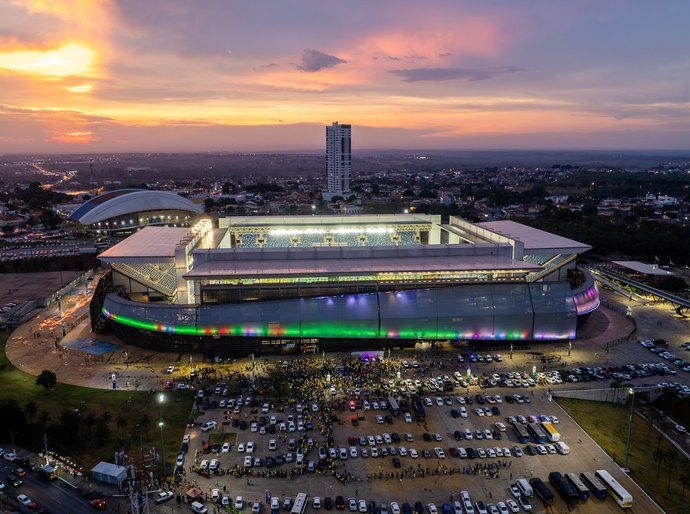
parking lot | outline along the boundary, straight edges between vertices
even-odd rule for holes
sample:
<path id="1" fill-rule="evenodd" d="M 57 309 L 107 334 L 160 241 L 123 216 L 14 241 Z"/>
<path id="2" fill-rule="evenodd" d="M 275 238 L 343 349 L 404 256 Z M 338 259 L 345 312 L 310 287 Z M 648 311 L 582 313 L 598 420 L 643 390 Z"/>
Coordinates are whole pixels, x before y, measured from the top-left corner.
<path id="1" fill-rule="evenodd" d="M 550 471 L 581 473 L 606 468 L 633 492 L 637 508 L 647 513 L 656 510 L 611 461 L 549 398 L 547 386 L 522 386 L 522 376 L 518 387 L 481 389 L 476 385 L 462 385 L 451 372 L 430 368 L 428 360 L 416 367 L 371 359 L 349 375 L 337 376 L 337 360 L 329 359 L 332 365 L 324 367 L 312 358 L 313 372 L 319 376 L 328 368 L 337 387 L 324 380 L 320 388 L 311 388 L 310 398 L 301 397 L 302 389 L 289 402 L 275 401 L 266 396 L 252 396 L 257 388 L 222 383 L 197 400 L 204 413 L 198 420 L 199 425 L 189 428 L 189 448 L 183 464 L 187 480 L 197 484 L 209 496 L 233 505 L 239 495 L 244 500 L 260 500 L 263 509 L 270 510 L 268 498 L 293 499 L 299 491 L 310 494 L 308 511 L 316 511 L 311 502 L 316 496 L 322 509 L 342 495 L 348 510 L 350 497 L 355 499 L 354 508 L 359 511 L 359 500 L 365 500 L 369 512 L 372 500 L 379 508 L 421 507 L 426 511 L 453 507 L 463 490 L 468 493 L 477 513 L 477 502 L 509 508 L 519 506 L 509 486 L 519 478 L 541 477 L 546 483 Z M 556 450 L 556 443 L 536 444 L 530 433 L 528 444 L 519 442 L 512 424 L 551 423 L 570 450 L 566 455 Z M 617 512 L 619 508 L 611 499 L 604 501 L 592 499 L 576 507 L 581 512 Z M 411 384 L 424 408 L 424 420 L 419 418 L 406 384 Z M 442 385 L 444 374 L 454 390 L 429 391 L 432 375 Z M 382 386 L 366 388 L 367 367 Z M 399 407 L 406 401 L 407 407 L 394 416 L 388 399 L 392 396 Z M 556 495 L 554 506 L 557 512 L 566 512 L 567 505 Z M 542 502 L 535 498 L 529 500 L 535 512 L 545 511 Z"/>

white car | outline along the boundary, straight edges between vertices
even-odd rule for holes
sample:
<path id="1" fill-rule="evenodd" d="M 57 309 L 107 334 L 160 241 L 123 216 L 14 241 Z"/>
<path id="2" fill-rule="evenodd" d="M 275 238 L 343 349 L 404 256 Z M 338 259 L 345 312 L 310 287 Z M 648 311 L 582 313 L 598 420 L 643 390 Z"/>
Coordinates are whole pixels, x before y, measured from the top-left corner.
<path id="1" fill-rule="evenodd" d="M 222 447 L 221 450 L 222 453 L 229 453 L 230 449 L 230 444 L 229 442 L 225 442 Z"/>
<path id="2" fill-rule="evenodd" d="M 175 366 L 171 365 L 167 367 L 165 373 L 168 374 L 172 374 L 174 371 L 174 367 Z"/>
<path id="3" fill-rule="evenodd" d="M 418 458 L 418 454 L 416 450 L 417 449 L 411 448 L 409 451 L 409 456 L 414 459 Z"/>
<path id="4" fill-rule="evenodd" d="M 207 421 L 201 425 L 201 430 L 205 432 L 206 432 L 213 429 L 217 427 L 217 422 L 215 421 Z"/>
<path id="5" fill-rule="evenodd" d="M 251 456 L 245 456 L 244 459 L 244 467 L 247 468 L 251 468 L 253 465 L 253 460 Z"/>
<path id="6" fill-rule="evenodd" d="M 520 508 L 516 501 L 512 499 L 505 500 L 508 507 L 512 513 L 516 513 L 520 512 Z"/>
<path id="7" fill-rule="evenodd" d="M 184 462 L 185 458 L 184 454 L 179 454 L 176 460 L 176 466 L 180 467 L 184 465 Z"/>
<path id="8" fill-rule="evenodd" d="M 244 506 L 244 501 L 242 496 L 237 496 L 237 497 L 234 504 L 235 509 L 241 510 Z"/>
<path id="9" fill-rule="evenodd" d="M 321 506 L 321 498 L 318 496 L 314 496 L 313 498 L 312 505 L 314 509 L 319 509 Z"/>
<path id="10" fill-rule="evenodd" d="M 445 457 L 445 453 L 443 449 L 439 447 L 435 447 L 434 449 L 435 455 L 436 453 L 437 458 L 442 459 L 446 458 Z"/>
<path id="11" fill-rule="evenodd" d="M 433 503 L 429 503 L 427 506 L 429 514 L 438 514 L 438 510 L 435 504 Z"/>
<path id="12" fill-rule="evenodd" d="M 401 511 L 399 506 L 397 502 L 391 502 L 390 507 L 391 514 L 400 514 Z"/>
<path id="13" fill-rule="evenodd" d="M 349 453 L 351 458 L 356 458 L 358 455 L 357 449 L 355 446 L 351 446 L 349 449 Z"/>
<path id="14" fill-rule="evenodd" d="M 400 456 L 407 456 L 408 453 L 406 448 L 405 446 L 401 446 L 398 448 L 398 452 Z"/>
<path id="15" fill-rule="evenodd" d="M 368 508 L 366 500 L 362 499 L 360 499 L 358 503 L 358 509 L 360 513 L 364 513 L 363 514 L 368 512 Z"/>
<path id="16" fill-rule="evenodd" d="M 410 413 L 408 412 L 407 411 L 404 415 L 404 418 L 405 422 L 410 423 L 412 422 L 412 417 Z"/>
<path id="17" fill-rule="evenodd" d="M 31 498 L 24 494 L 19 494 L 16 498 L 19 503 L 25 506 L 29 506 L 32 502 Z"/>
<path id="18" fill-rule="evenodd" d="M 246 445 L 245 452 L 248 453 L 253 453 L 255 448 L 254 442 L 248 442 Z"/>
<path id="19" fill-rule="evenodd" d="M 163 491 L 154 496 L 154 503 L 159 504 L 163 503 L 171 499 L 174 495 L 175 494 L 171 491 Z"/>
<path id="20" fill-rule="evenodd" d="M 505 502 L 499 501 L 496 505 L 500 514 L 509 514 L 509 510 Z"/>
<path id="21" fill-rule="evenodd" d="M 244 453 L 245 451 L 245 443 L 239 443 L 237 447 L 237 451 L 240 453 Z"/>
<path id="22" fill-rule="evenodd" d="M 463 406 L 461 406 L 459 410 L 460 414 L 460 415 L 462 418 L 466 418 L 468 417 L 468 413 L 467 409 Z"/>
<path id="23" fill-rule="evenodd" d="M 384 419 L 382 415 L 377 415 L 376 417 L 376 421 L 378 424 L 382 424 L 384 423 Z"/>

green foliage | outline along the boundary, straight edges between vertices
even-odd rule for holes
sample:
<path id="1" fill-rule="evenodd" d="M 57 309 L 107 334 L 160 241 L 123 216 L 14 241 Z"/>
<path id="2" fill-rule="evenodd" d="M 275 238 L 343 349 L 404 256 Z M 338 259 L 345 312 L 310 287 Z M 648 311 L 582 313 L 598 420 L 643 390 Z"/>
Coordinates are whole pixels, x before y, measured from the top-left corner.
<path id="1" fill-rule="evenodd" d="M 5 349 L 6 333 L 0 333 L 0 410 L 3 414 L 3 428 L 5 437 L 12 431 L 16 444 L 33 451 L 40 451 L 43 446 L 43 434 L 47 433 L 49 447 L 58 452 L 68 454 L 85 468 L 89 468 L 101 460 L 112 458 L 112 452 L 116 450 L 137 451 L 141 448 L 158 447 L 160 443 L 158 432 L 150 429 L 146 419 L 155 411 L 157 416 L 157 395 L 150 395 L 146 392 L 118 391 L 72 386 L 56 383 L 51 394 L 45 394 L 44 390 L 36 386 L 36 378 L 13 367 L 6 358 Z M 163 413 L 165 424 L 165 453 L 172 463 L 177 452 L 193 400 L 193 393 L 188 391 L 173 391 L 164 393 L 171 397 Z M 115 423 L 115 413 L 128 421 Z M 16 399 L 21 399 L 22 408 Z"/>
<path id="2" fill-rule="evenodd" d="M 46 390 L 51 389 L 56 385 L 57 381 L 56 375 L 53 371 L 49 370 L 43 370 L 36 378 L 36 386 L 43 386 Z"/>

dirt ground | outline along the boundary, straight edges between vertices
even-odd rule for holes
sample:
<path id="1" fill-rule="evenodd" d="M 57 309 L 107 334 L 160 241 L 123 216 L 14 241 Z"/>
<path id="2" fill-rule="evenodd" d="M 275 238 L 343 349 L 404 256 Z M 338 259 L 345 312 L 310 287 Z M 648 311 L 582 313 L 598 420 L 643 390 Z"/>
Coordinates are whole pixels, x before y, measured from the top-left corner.
<path id="1" fill-rule="evenodd" d="M 84 272 L 64 271 L 62 272 L 28 273 L 0 273 L 0 306 L 15 300 L 26 301 L 45 299 L 63 286 Z"/>

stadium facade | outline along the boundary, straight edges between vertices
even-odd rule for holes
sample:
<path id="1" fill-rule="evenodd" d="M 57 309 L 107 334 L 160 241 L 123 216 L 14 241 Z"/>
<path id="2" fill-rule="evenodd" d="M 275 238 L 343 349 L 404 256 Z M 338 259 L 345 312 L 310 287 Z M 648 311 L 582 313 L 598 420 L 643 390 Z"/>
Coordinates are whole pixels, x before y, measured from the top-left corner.
<path id="1" fill-rule="evenodd" d="M 577 256 L 591 248 L 587 245 L 507 220 L 474 224 L 455 217 L 442 225 L 440 216 L 411 214 L 405 215 L 261 217 L 231 217 L 219 219 L 217 229 L 206 219 L 189 228 L 146 227 L 99 255 L 99 259 L 112 269 L 100 282 L 92 302 L 92 325 L 95 330 L 110 326 L 124 341 L 159 350 L 200 352 L 220 356 L 241 356 L 295 346 L 323 350 L 414 346 L 417 342 L 546 341 L 575 339 L 578 325 L 599 305 L 598 291 L 591 276 L 576 266 Z"/>

